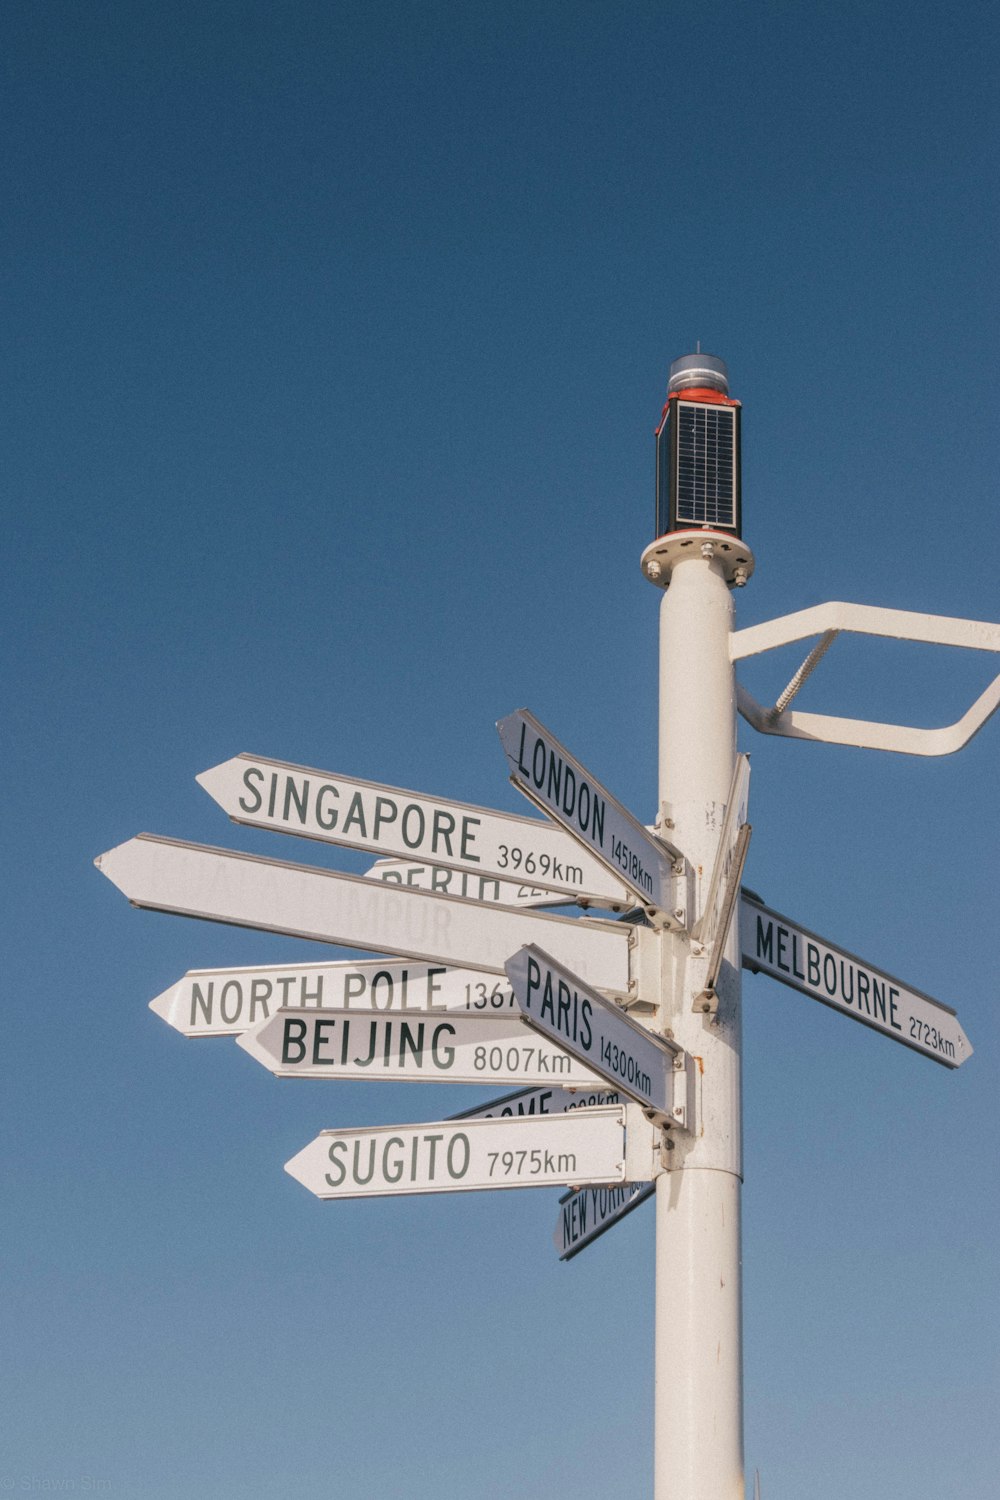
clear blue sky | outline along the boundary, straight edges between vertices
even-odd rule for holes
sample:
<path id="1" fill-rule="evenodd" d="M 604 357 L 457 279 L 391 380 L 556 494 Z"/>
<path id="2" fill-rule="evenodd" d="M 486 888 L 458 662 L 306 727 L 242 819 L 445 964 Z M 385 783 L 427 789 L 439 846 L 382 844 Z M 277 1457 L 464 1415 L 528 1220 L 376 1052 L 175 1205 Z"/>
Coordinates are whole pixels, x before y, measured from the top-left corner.
<path id="1" fill-rule="evenodd" d="M 91 860 L 141 830 L 357 870 L 365 859 L 230 825 L 193 778 L 241 749 L 520 812 L 493 724 L 527 705 L 645 821 L 655 813 L 657 594 L 638 573 L 652 523 L 652 439 L 671 359 L 701 343 L 726 358 L 745 419 L 744 518 L 758 573 L 737 600 L 740 625 L 832 598 L 997 620 L 996 11 L 990 4 L 598 3 L 29 3 L 7 0 L 0 17 L 2 142 L 6 784 L 3 1322 L 0 1489 L 89 1488 L 157 1500 L 274 1496 L 456 1500 L 651 1492 L 653 1218 L 645 1207 L 566 1267 L 550 1248 L 557 1196 L 547 1191 L 323 1205 L 281 1168 L 322 1127 L 436 1118 L 479 1101 L 475 1090 L 278 1082 L 230 1042 L 184 1041 L 146 1008 L 186 968 L 328 957 L 317 945 L 131 910 Z M 753 737 L 752 846 L 746 880 L 774 906 L 958 1008 L 976 1055 L 953 1074 L 760 977 L 746 979 L 746 1451 L 767 1500 L 887 1500 L 996 1493 L 999 990 L 995 965 L 999 723 L 956 757 L 931 761 Z M 985 657 L 839 642 L 801 706 L 934 725 L 957 717 L 990 677 Z M 761 698 L 782 688 L 795 651 L 743 674 Z"/>

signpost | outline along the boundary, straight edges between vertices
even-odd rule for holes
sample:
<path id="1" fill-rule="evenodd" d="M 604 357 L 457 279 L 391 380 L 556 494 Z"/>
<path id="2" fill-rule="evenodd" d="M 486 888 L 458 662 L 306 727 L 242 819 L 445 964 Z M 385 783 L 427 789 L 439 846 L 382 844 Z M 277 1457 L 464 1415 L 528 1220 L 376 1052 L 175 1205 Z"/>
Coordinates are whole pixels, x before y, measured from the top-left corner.
<path id="1" fill-rule="evenodd" d="M 514 785 L 572 834 L 600 863 L 628 886 L 645 910 L 674 927 L 687 925 L 682 893 L 683 858 L 677 849 L 651 835 L 527 710 L 519 710 L 499 721 L 497 726 Z"/>
<path id="2" fill-rule="evenodd" d="M 521 907 L 548 907 L 574 904 L 574 898 L 527 883 L 508 881 L 438 865 L 417 863 L 412 861 L 383 859 L 378 861 L 365 873 L 365 878 L 458 896 L 463 898 Z"/>
<path id="3" fill-rule="evenodd" d="M 623 1093 L 655 1114 L 660 1120 L 684 1123 L 685 1105 L 674 1101 L 674 1069 L 679 1051 L 651 1033 L 536 946 L 525 946 L 506 963 L 506 970 L 518 1007 L 531 1026 L 556 1042 Z"/>
<path id="4" fill-rule="evenodd" d="M 655 1194 L 655 1183 L 643 1183 L 628 1183 L 611 1187 L 586 1187 L 568 1193 L 560 1201 L 560 1211 L 553 1237 L 559 1259 L 568 1261 Z"/>
<path id="5" fill-rule="evenodd" d="M 628 1181 L 627 1132 L 634 1129 L 647 1149 L 645 1168 L 649 1170 L 647 1137 L 641 1132 L 641 1118 L 629 1117 L 629 1106 L 617 1105 L 543 1119 L 475 1120 L 323 1132 L 286 1164 L 286 1171 L 321 1199 L 564 1185 Z M 642 1170 L 642 1161 L 630 1169 Z"/>
<path id="6" fill-rule="evenodd" d="M 600 1082 L 597 1074 L 548 1039 L 534 1035 L 515 1015 L 502 1018 L 479 1015 L 405 1017 L 370 1011 L 280 1009 L 274 1016 L 237 1038 L 238 1045 L 280 1078 L 372 1079 L 507 1085 L 579 1082 L 594 1087 Z"/>
<path id="7" fill-rule="evenodd" d="M 508 909 L 384 884 L 313 867 L 288 864 L 143 833 L 100 856 L 96 862 L 101 871 L 120 888 L 134 905 L 366 949 L 501 973 L 508 955 L 525 942 L 538 941 L 577 966 L 598 989 L 628 993 L 632 937 L 626 925 Z"/>
<path id="8" fill-rule="evenodd" d="M 529 1084 L 442 1123 L 324 1131 L 286 1165 L 291 1174 L 321 1198 L 569 1185 L 554 1238 L 567 1260 L 649 1196 L 656 1195 L 654 1500 L 736 1500 L 743 1495 L 741 1249 L 742 967 L 767 974 L 952 1069 L 972 1053 L 954 1011 L 743 894 L 738 935 L 733 920 L 748 843 L 748 759 L 736 755 L 736 709 L 763 733 L 926 755 L 949 753 L 968 741 L 1000 703 L 1000 677 L 952 727 L 934 731 L 788 711 L 840 631 L 1000 651 L 1000 627 L 836 602 L 736 631 L 732 598 L 755 569 L 740 529 L 739 416 L 722 361 L 700 352 L 675 361 L 657 439 L 657 536 L 642 555 L 643 574 L 663 591 L 660 615 L 658 828 L 669 829 L 676 845 L 644 828 L 529 712 L 519 710 L 497 723 L 512 781 L 546 816 L 534 820 L 244 754 L 197 777 L 234 821 L 387 856 L 361 877 L 141 834 L 95 861 L 134 905 L 393 955 L 360 961 L 189 972 L 151 1007 L 185 1035 L 237 1034 L 242 1047 L 281 1076 Z M 735 661 L 822 633 L 771 710 L 757 703 L 735 682 Z M 572 903 L 622 911 L 624 922 L 570 918 L 524 908 Z M 692 893 L 705 871 L 711 871 L 700 913 Z"/>
<path id="9" fill-rule="evenodd" d="M 573 839 L 549 823 L 243 753 L 200 774 L 196 780 L 235 822 L 353 848 L 466 870 L 473 875 L 531 883 L 615 910 L 633 904 L 621 882 L 609 878 L 606 869 Z"/>
<path id="10" fill-rule="evenodd" d="M 774 912 L 744 891 L 741 903 L 742 964 L 753 972 L 762 972 L 950 1068 L 957 1068 L 971 1056 L 973 1049 L 953 1009 L 910 987 L 844 949 L 835 946 L 790 919 Z"/>
<path id="11" fill-rule="evenodd" d="M 186 1037 L 239 1035 L 272 1016 L 278 1008 L 360 1009 L 407 1014 L 465 1011 L 471 1014 L 509 1013 L 514 1003 L 507 980 L 477 970 L 381 958 L 374 960 L 193 970 L 149 1002 L 150 1009 Z"/>

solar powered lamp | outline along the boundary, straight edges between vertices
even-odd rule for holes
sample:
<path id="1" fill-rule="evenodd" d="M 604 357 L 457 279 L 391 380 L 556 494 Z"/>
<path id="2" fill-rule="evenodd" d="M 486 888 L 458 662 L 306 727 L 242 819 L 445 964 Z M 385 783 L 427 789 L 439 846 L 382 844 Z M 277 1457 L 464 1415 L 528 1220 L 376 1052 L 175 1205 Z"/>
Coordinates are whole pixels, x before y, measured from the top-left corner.
<path id="1" fill-rule="evenodd" d="M 740 403 L 728 396 L 728 372 L 723 359 L 699 352 L 676 359 L 671 365 L 666 402 L 656 434 L 656 481 L 655 540 L 642 554 L 643 573 L 653 582 L 666 588 L 675 563 L 692 554 L 721 559 L 729 586 L 743 586 L 753 571 L 753 557 L 741 539 Z"/>

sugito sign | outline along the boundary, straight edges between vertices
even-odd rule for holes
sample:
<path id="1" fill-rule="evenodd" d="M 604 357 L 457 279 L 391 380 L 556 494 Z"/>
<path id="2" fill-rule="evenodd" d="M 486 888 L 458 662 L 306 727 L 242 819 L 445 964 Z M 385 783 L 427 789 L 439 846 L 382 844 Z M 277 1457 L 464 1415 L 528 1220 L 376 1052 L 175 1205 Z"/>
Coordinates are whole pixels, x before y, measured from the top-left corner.
<path id="1" fill-rule="evenodd" d="M 494 1119 L 324 1131 L 286 1164 L 286 1170 L 319 1198 L 338 1198 L 625 1181 L 626 1169 L 626 1107 L 619 1105 L 548 1118 Z"/>

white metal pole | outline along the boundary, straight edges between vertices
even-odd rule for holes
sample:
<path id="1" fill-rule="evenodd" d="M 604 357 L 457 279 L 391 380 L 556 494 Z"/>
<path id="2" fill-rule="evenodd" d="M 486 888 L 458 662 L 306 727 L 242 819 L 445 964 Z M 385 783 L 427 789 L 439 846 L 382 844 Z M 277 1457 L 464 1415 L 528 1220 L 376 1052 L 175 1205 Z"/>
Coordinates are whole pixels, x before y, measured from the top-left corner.
<path id="1" fill-rule="evenodd" d="M 741 1207 L 741 1059 L 740 962 L 735 922 L 717 986 L 718 1008 L 714 1016 L 693 1011 L 692 1000 L 703 988 L 708 959 L 693 952 L 685 936 L 663 935 L 661 1026 L 699 1060 L 700 1092 L 695 1134 L 672 1131 L 667 1170 L 656 1183 L 655 1500 L 741 1500 L 744 1495 L 742 1410 Z M 676 562 L 661 605 L 660 670 L 659 796 L 668 838 L 683 850 L 698 872 L 701 901 L 712 870 L 736 755 L 735 685 L 729 649 L 734 609 L 720 559 L 707 542 Z"/>

